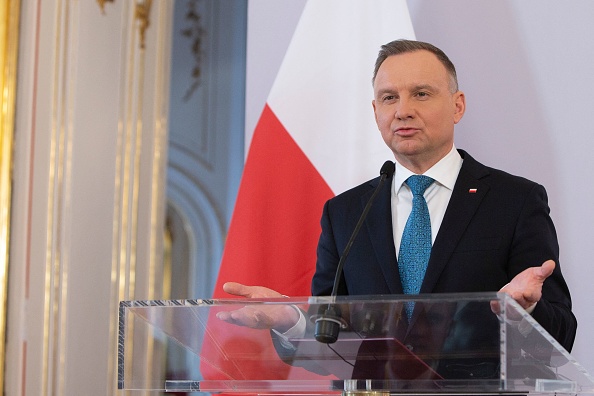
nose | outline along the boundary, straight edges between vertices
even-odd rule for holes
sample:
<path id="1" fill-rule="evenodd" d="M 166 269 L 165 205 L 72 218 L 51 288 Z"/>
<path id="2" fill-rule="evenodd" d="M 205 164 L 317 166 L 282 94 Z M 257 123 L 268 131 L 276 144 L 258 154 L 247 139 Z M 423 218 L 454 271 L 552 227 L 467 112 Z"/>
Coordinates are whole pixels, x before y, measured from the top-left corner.
<path id="1" fill-rule="evenodd" d="M 409 119 L 414 117 L 414 108 L 413 104 L 410 99 L 404 98 L 400 98 L 396 106 L 395 118 L 399 120 Z"/>

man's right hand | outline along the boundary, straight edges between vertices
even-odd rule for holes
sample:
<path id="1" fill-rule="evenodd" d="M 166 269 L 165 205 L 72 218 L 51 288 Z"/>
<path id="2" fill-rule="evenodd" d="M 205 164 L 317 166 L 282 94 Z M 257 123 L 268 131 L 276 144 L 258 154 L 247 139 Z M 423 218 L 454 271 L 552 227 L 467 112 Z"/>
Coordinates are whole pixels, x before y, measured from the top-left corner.
<path id="1" fill-rule="evenodd" d="M 247 305 L 241 309 L 230 311 L 222 311 L 217 313 L 217 318 L 229 323 L 256 329 L 274 329 L 283 333 L 295 325 L 299 319 L 299 314 L 293 306 L 288 305 L 268 304 L 264 303 Z M 280 298 L 285 297 L 281 293 L 265 287 L 259 286 L 249 286 L 234 282 L 228 282 L 223 285 L 223 290 L 228 293 L 234 295 L 249 298 Z"/>

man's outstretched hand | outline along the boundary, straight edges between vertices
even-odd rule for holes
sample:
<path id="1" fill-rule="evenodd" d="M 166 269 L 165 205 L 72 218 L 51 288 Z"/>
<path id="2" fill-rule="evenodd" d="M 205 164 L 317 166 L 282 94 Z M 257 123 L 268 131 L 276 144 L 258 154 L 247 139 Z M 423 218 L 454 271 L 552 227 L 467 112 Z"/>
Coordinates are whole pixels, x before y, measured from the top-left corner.
<path id="1" fill-rule="evenodd" d="M 552 260 L 548 260 L 539 267 L 532 267 L 525 270 L 520 273 L 513 278 L 510 282 L 499 291 L 508 293 L 520 306 L 527 310 L 536 304 L 542 298 L 542 287 L 545 280 L 552 274 L 555 267 L 555 262 Z"/>
<path id="2" fill-rule="evenodd" d="M 241 309 L 230 311 L 222 311 L 217 313 L 217 318 L 229 323 L 256 329 L 274 329 L 282 333 L 294 326 L 299 319 L 299 314 L 294 307 L 287 305 L 268 304 L 267 303 L 247 305 Z M 234 282 L 228 282 L 223 285 L 223 290 L 228 293 L 237 296 L 249 298 L 280 298 L 285 297 L 281 293 L 265 287 L 259 286 L 249 286 Z"/>
<path id="3" fill-rule="evenodd" d="M 528 268 L 517 275 L 506 285 L 500 291 L 508 294 L 521 306 L 530 313 L 536 304 L 542 297 L 542 287 L 545 280 L 552 274 L 556 263 L 552 260 L 546 260 L 541 266 Z M 497 303 L 492 303 L 492 310 L 496 313 L 500 312 L 500 308 Z"/>

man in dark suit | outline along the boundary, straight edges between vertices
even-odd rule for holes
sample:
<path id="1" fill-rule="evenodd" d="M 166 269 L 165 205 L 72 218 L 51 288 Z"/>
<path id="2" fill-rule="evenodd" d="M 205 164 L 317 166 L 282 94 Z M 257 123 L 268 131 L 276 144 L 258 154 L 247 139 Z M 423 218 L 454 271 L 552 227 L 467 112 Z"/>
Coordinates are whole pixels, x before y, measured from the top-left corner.
<path id="1" fill-rule="evenodd" d="M 544 187 L 532 182 L 484 166 L 463 151 L 458 151 L 463 161 L 451 198 L 433 245 L 430 258 L 420 293 L 469 292 L 498 291 L 533 263 L 542 263 L 551 258 L 558 263 L 558 248 L 555 231 L 549 216 Z M 391 199 L 392 183 L 386 183 L 380 192 L 346 261 L 338 291 L 340 295 L 403 294 L 392 233 Z M 312 295 L 329 295 L 332 289 L 337 263 L 364 206 L 378 182 L 376 178 L 339 196 L 326 203 L 322 218 L 322 232 L 318 248 L 318 262 L 312 285 Z M 571 350 L 577 323 L 571 311 L 571 299 L 558 264 L 542 286 L 542 297 L 533 308 L 532 316 L 567 349 Z M 532 303 L 523 308 L 531 308 Z"/>
<path id="2" fill-rule="evenodd" d="M 458 88 L 455 68 L 443 52 L 430 44 L 415 41 L 397 40 L 383 46 L 377 59 L 373 79 L 374 94 L 373 107 L 377 124 L 384 140 L 393 152 L 396 160 L 396 171 L 380 191 L 345 263 L 338 294 L 353 295 L 400 294 L 404 292 L 402 278 L 406 270 L 399 266 L 398 255 L 406 222 L 412 210 L 412 193 L 406 181 L 410 175 L 425 175 L 433 180 L 424 193 L 431 224 L 431 253 L 418 293 L 442 293 L 496 291 L 507 292 L 568 350 L 573 346 L 577 323 L 571 309 L 571 299 L 559 265 L 559 253 L 556 233 L 550 217 L 545 189 L 534 182 L 482 165 L 465 152 L 454 147 L 454 127 L 463 117 L 465 110 L 465 95 Z M 332 289 L 339 259 L 370 196 L 379 182 L 378 178 L 354 188 L 328 201 L 324 207 L 316 271 L 312 283 L 312 295 L 329 295 Z M 267 327 L 285 331 L 295 323 L 295 315 L 286 312 L 281 315 L 261 315 L 256 326 L 247 316 L 223 317 L 228 321 L 253 327 Z M 278 293 L 265 288 L 228 283 L 223 287 L 228 293 L 250 297 L 278 297 Z"/>

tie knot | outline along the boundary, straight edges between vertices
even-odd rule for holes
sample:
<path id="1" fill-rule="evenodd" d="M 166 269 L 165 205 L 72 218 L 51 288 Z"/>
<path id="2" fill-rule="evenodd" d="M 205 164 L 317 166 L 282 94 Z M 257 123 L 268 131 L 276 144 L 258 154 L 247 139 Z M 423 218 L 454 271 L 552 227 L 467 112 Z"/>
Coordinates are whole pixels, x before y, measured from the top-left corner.
<path id="1" fill-rule="evenodd" d="M 414 195 L 423 195 L 426 189 L 433 183 L 434 179 L 427 176 L 421 175 L 414 175 L 409 177 L 406 181 L 406 183 L 410 188 Z"/>

